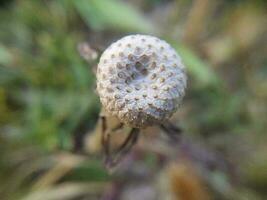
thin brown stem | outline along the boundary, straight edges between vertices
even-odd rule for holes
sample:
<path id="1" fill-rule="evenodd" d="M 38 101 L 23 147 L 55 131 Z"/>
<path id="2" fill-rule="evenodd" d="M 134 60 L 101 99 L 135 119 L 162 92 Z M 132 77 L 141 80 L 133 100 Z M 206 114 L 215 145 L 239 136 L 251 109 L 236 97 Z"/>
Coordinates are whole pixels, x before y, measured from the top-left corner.
<path id="1" fill-rule="evenodd" d="M 178 142 L 180 139 L 182 131 L 180 128 L 171 123 L 171 122 L 168 121 L 163 123 L 160 126 L 160 127 L 166 134 L 171 140 L 173 142 Z"/>
<path id="2" fill-rule="evenodd" d="M 105 159 L 105 166 L 110 169 L 114 167 L 129 153 L 132 148 L 136 143 L 137 142 L 140 130 L 140 129 L 133 128 L 125 140 L 117 150 L 115 151 L 114 156 L 110 156 Z"/>
<path id="3" fill-rule="evenodd" d="M 110 153 L 110 134 L 107 130 L 106 117 L 102 116 L 100 116 L 101 128 L 101 142 L 102 144 L 105 157 L 105 159 L 109 157 Z"/>

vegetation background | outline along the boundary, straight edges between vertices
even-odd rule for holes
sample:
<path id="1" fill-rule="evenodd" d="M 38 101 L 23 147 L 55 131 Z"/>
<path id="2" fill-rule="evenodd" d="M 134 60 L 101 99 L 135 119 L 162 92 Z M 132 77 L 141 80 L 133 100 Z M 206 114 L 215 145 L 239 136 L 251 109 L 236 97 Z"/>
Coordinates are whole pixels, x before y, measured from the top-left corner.
<path id="1" fill-rule="evenodd" d="M 260 0 L 120 0 L 1 0 L 0 6 L 0 200 L 22 199 L 27 200 L 100 199 L 107 200 L 125 200 L 140 199 L 144 200 L 165 199 L 197 200 L 216 199 L 251 200 L 267 199 L 267 29 L 266 1 Z M 95 85 L 95 77 L 91 69 L 98 61 L 85 62 L 77 50 L 77 45 L 85 41 L 100 54 L 110 43 L 130 33 L 142 33 L 155 35 L 168 41 L 177 49 L 187 67 L 189 79 L 187 94 L 183 104 L 172 120 L 183 129 L 183 141 L 171 146 L 156 127 L 146 130 L 138 144 L 112 175 L 103 168 L 99 140 L 99 133 L 96 125 L 100 108 L 99 100 L 94 91 Z M 115 141 L 119 140 L 125 133 L 114 133 Z"/>

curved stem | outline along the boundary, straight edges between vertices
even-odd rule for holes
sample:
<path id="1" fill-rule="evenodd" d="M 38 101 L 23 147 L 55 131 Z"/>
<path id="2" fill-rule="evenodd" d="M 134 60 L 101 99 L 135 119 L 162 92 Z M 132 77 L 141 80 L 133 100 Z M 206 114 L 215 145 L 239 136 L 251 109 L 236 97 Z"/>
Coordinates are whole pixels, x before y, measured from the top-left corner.
<path id="1" fill-rule="evenodd" d="M 182 129 L 178 127 L 171 123 L 172 122 L 166 121 L 168 122 L 165 122 L 161 124 L 160 123 L 160 127 L 173 142 L 178 142 L 180 139 L 182 133 Z"/>
<path id="2" fill-rule="evenodd" d="M 100 117 L 101 123 L 101 135 L 102 133 L 101 140 L 102 144 L 104 153 L 104 162 L 106 167 L 110 169 L 110 168 L 114 167 L 129 153 L 132 148 L 136 143 L 139 135 L 140 129 L 134 128 L 132 129 L 127 137 L 124 141 L 118 148 L 119 149 L 115 150 L 114 155 L 110 152 L 110 132 L 107 128 L 106 119 L 105 115 Z M 111 130 L 112 131 L 115 131 L 123 127 L 123 123 Z"/>

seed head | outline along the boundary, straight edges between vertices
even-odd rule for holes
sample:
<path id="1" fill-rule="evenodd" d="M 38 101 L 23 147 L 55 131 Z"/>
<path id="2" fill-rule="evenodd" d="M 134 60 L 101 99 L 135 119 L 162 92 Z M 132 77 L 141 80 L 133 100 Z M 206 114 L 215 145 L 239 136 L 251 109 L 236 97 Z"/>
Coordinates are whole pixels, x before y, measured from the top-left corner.
<path id="1" fill-rule="evenodd" d="M 105 50 L 100 59 L 97 72 L 97 90 L 104 108 L 110 114 L 117 117 L 120 121 L 134 127 L 141 128 L 161 122 L 170 117 L 177 109 L 184 95 L 186 84 L 186 76 L 184 68 L 180 58 L 172 47 L 164 41 L 152 36 L 144 35 L 133 35 L 124 37 L 111 45 Z"/>

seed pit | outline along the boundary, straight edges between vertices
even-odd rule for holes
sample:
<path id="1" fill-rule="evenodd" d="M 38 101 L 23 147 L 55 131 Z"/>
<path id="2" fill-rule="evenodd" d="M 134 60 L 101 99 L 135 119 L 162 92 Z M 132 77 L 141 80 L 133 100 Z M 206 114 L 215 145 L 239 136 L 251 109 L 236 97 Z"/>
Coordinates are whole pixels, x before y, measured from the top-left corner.
<path id="1" fill-rule="evenodd" d="M 117 63 L 117 68 L 119 69 L 123 69 L 123 67 L 121 63 Z"/>
<path id="2" fill-rule="evenodd" d="M 168 60 L 168 56 L 166 55 L 164 55 L 164 59 L 167 60 Z"/>
<path id="3" fill-rule="evenodd" d="M 136 47 L 135 50 L 138 54 L 141 50 L 141 48 L 140 47 Z"/>
<path id="4" fill-rule="evenodd" d="M 117 81 L 115 79 L 111 78 L 110 81 L 111 84 L 113 84 Z"/>
<path id="5" fill-rule="evenodd" d="M 148 63 L 149 61 L 149 57 L 146 55 L 142 55 L 140 59 L 140 62 L 144 64 Z"/>
<path id="6" fill-rule="evenodd" d="M 132 89 L 131 88 L 127 88 L 126 91 L 127 93 L 131 93 L 132 91 Z"/>
<path id="7" fill-rule="evenodd" d="M 126 64 L 126 69 L 129 70 L 131 69 L 131 65 L 129 64 L 130 63 Z"/>
<path id="8" fill-rule="evenodd" d="M 131 75 L 132 79 L 136 79 L 137 75 L 138 74 L 134 73 Z"/>
<path id="9" fill-rule="evenodd" d="M 169 77 L 173 76 L 173 72 L 169 72 L 168 74 L 168 78 Z"/>
<path id="10" fill-rule="evenodd" d="M 120 109 L 123 109 L 125 107 L 125 103 L 122 103 L 118 105 L 119 110 Z"/>
<path id="11" fill-rule="evenodd" d="M 103 89 L 103 84 L 101 82 L 99 85 L 99 89 Z"/>
<path id="12" fill-rule="evenodd" d="M 134 60 L 133 56 L 134 55 L 130 54 L 129 53 L 128 58 L 131 62 L 132 61 Z"/>
<path id="13" fill-rule="evenodd" d="M 136 61 L 135 66 L 137 70 L 141 70 L 142 66 L 143 65 L 139 62 L 137 62 Z"/>
<path id="14" fill-rule="evenodd" d="M 106 89 L 108 93 L 113 93 L 115 91 L 111 88 L 107 87 Z"/>
<path id="15" fill-rule="evenodd" d="M 120 90 L 121 90 L 121 87 L 120 86 L 116 86 L 117 89 Z"/>
<path id="16" fill-rule="evenodd" d="M 139 85 L 135 85 L 135 89 L 138 90 L 142 89 L 140 88 L 142 87 L 138 84 Z"/>
<path id="17" fill-rule="evenodd" d="M 131 78 L 129 77 L 127 77 L 125 81 L 125 82 L 128 86 L 131 82 Z"/>
<path id="18" fill-rule="evenodd" d="M 152 62 L 151 67 L 153 69 L 155 69 L 157 65 L 156 62 Z"/>
<path id="19" fill-rule="evenodd" d="M 162 72 L 166 70 L 164 69 L 166 69 L 164 65 L 161 65 L 160 70 Z"/>
<path id="20" fill-rule="evenodd" d="M 142 75 L 145 76 L 149 73 L 148 72 L 147 69 L 143 69 L 141 72 Z"/>
<path id="21" fill-rule="evenodd" d="M 163 88 L 164 91 L 169 91 L 170 89 L 168 85 L 167 87 Z"/>
<path id="22" fill-rule="evenodd" d="M 160 83 L 164 83 L 165 82 L 165 78 L 161 78 L 159 79 Z"/>
<path id="23" fill-rule="evenodd" d="M 116 99 L 120 99 L 120 95 L 119 94 L 115 94 L 114 96 Z"/>
<path id="24" fill-rule="evenodd" d="M 111 67 L 107 70 L 109 70 L 109 72 L 111 75 L 115 73 L 114 69 Z"/>
<path id="25" fill-rule="evenodd" d="M 118 75 L 118 77 L 124 79 L 125 78 L 125 74 L 123 72 L 119 72 Z"/>
<path id="26" fill-rule="evenodd" d="M 151 78 L 152 80 L 156 78 L 156 74 L 154 72 L 151 76 Z"/>

